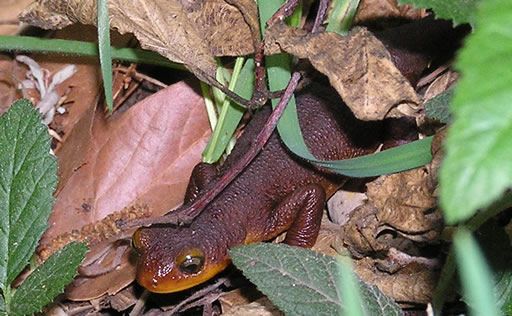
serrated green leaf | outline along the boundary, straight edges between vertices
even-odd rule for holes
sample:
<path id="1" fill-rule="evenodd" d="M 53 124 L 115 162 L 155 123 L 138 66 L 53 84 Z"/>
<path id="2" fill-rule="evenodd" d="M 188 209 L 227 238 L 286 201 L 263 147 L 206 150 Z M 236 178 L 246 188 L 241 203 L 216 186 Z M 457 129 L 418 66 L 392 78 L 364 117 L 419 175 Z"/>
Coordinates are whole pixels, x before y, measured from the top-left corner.
<path id="1" fill-rule="evenodd" d="M 425 113 L 427 117 L 431 119 L 436 120 L 442 123 L 447 124 L 451 121 L 451 115 L 449 107 L 451 101 L 453 97 L 454 90 L 451 88 L 429 100 L 425 105 Z"/>
<path id="2" fill-rule="evenodd" d="M 495 316 L 500 315 L 495 298 L 493 290 L 493 279 L 488 266 L 476 242 L 469 231 L 465 229 L 459 229 L 454 236 L 454 247 L 464 294 L 465 300 L 470 307 L 470 315 L 480 315 Z"/>
<path id="3" fill-rule="evenodd" d="M 48 217 L 54 200 L 52 194 L 55 188 L 57 180 L 56 176 L 57 168 L 55 157 L 50 154 L 50 138 L 46 126 L 41 123 L 40 115 L 32 106 L 28 100 L 21 100 L 14 103 L 7 113 L 0 117 L 0 287 L 5 295 L 5 290 L 28 263 L 47 224 Z"/>
<path id="4" fill-rule="evenodd" d="M 40 311 L 45 306 L 49 303 L 59 294 L 63 292 L 65 286 L 71 282 L 76 273 L 77 268 L 84 259 L 87 248 L 84 244 L 74 242 L 69 244 L 49 257 L 43 264 L 36 268 L 14 293 L 11 305 L 11 311 L 12 315 L 30 315 Z"/>
<path id="5" fill-rule="evenodd" d="M 230 249 L 230 255 L 235 265 L 266 295 L 283 311 L 288 315 L 338 315 L 342 312 L 344 304 L 340 300 L 340 289 L 337 285 L 339 277 L 336 259 L 310 250 L 281 244 L 269 244 L 260 243 Z M 369 286 L 358 280 L 361 291 L 361 296 L 369 315 L 401 315 L 402 311 L 397 304 L 385 296 L 375 286 Z"/>
<path id="6" fill-rule="evenodd" d="M 480 0 L 399 0 L 399 4 L 411 4 L 415 7 L 420 8 L 432 9 L 438 18 L 454 20 L 454 25 L 469 23 L 473 24 L 476 8 Z"/>
<path id="7" fill-rule="evenodd" d="M 445 220 L 450 224 L 469 218 L 479 209 L 488 205 L 495 200 L 508 188 L 512 187 L 512 165 L 509 160 L 512 155 L 512 108 L 510 104 L 512 93 L 510 86 L 512 79 L 512 39 L 512 0 L 489 0 L 482 3 L 477 18 L 478 28 L 469 37 L 456 65 L 463 75 L 456 88 L 452 106 L 454 120 L 446 140 L 446 156 L 440 174 L 441 196 L 441 205 L 445 212 Z"/>

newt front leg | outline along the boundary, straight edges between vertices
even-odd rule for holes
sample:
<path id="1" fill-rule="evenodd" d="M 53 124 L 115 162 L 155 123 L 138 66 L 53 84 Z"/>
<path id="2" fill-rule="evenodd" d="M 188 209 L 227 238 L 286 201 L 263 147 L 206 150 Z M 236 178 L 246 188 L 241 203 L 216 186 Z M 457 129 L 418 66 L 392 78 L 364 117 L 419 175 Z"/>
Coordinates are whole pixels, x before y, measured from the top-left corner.
<path id="1" fill-rule="evenodd" d="M 278 204 L 268 218 L 265 229 L 258 232 L 264 232 L 265 235 L 249 232 L 246 240 L 246 244 L 254 241 L 269 240 L 286 231 L 287 233 L 284 243 L 295 246 L 306 247 L 313 247 L 319 232 L 326 196 L 325 191 L 322 186 L 315 184 L 310 184 L 299 188 L 294 191 Z"/>

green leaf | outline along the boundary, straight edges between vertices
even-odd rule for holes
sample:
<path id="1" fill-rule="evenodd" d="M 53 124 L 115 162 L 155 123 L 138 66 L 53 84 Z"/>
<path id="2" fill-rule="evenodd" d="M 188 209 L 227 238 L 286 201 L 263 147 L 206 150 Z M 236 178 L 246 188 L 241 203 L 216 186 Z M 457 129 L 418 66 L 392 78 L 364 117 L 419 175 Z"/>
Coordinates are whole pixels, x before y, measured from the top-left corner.
<path id="1" fill-rule="evenodd" d="M 211 138 L 203 154 L 203 161 L 209 163 L 213 163 L 219 160 L 221 156 L 225 151 L 244 113 L 244 109 L 230 99 L 226 98 L 223 104 L 217 125 L 216 125 Z M 239 75 L 234 88 L 234 92 L 247 99 L 251 98 L 254 84 L 254 59 L 248 59 L 239 71 Z M 233 77 L 232 81 L 236 79 Z M 230 89 L 232 85 L 230 82 Z M 236 73 L 234 69 L 233 73 Z"/>
<path id="2" fill-rule="evenodd" d="M 353 177 L 369 177 L 411 169 L 424 165 L 430 162 L 432 158 L 430 148 L 432 138 L 428 138 L 395 148 L 371 155 L 351 159 L 334 161 L 324 161 L 316 159 L 310 152 L 304 141 L 298 120 L 295 97 L 292 97 L 289 102 L 280 120 L 277 128 L 280 136 L 287 147 L 296 155 L 337 173 Z M 266 57 L 266 62 L 270 91 L 276 91 L 284 89 L 289 81 L 291 76 L 290 71 L 291 60 L 290 56 L 282 54 L 279 54 Z M 264 27 L 264 21 L 267 21 L 279 6 L 280 1 L 259 1 L 260 24 Z M 278 100 L 272 100 L 273 106 L 277 105 Z"/>
<path id="3" fill-rule="evenodd" d="M 493 290 L 493 279 L 489 268 L 485 261 L 484 257 L 468 229 L 459 228 L 454 237 L 454 247 L 464 294 L 465 300 L 470 307 L 471 315 L 487 315 L 489 316 L 500 315 L 495 298 Z"/>
<path id="4" fill-rule="evenodd" d="M 462 75 L 456 89 L 451 110 L 454 116 L 454 121 L 448 133 L 446 141 L 446 155 L 440 174 L 441 195 L 440 199 L 447 223 L 451 224 L 471 217 L 477 209 L 485 207 L 495 200 L 508 188 L 512 187 L 512 165 L 509 160 L 512 155 L 512 108 L 510 104 L 512 93 L 510 86 L 512 79 L 512 57 L 512 0 L 489 0 L 482 2 L 477 18 L 478 28 L 469 36 L 456 64 Z"/>
<path id="5" fill-rule="evenodd" d="M 451 100 L 453 99 L 454 89 L 451 88 L 429 100 L 425 105 L 425 113 L 427 117 L 431 119 L 436 120 L 442 123 L 447 124 L 451 122 L 451 115 L 449 107 Z"/>
<path id="6" fill-rule="evenodd" d="M 26 36 L 10 36 L 0 35 L 0 51 L 6 51 L 29 52 L 34 53 L 39 52 L 47 54 L 51 53 L 85 57 L 98 57 L 98 47 L 97 43 L 71 40 L 42 38 Z M 141 49 L 111 47 L 112 59 L 135 63 L 150 64 L 180 70 L 187 70 L 182 64 L 174 63 L 155 52 Z"/>
<path id="7" fill-rule="evenodd" d="M 326 32 L 335 32 L 341 35 L 347 35 L 358 8 L 360 0 L 335 0 L 332 5 L 332 9 L 328 19 L 328 24 L 326 28 Z"/>
<path id="8" fill-rule="evenodd" d="M 113 108 L 112 75 L 112 59 L 110 47 L 110 27 L 107 0 L 97 0 L 97 10 L 98 40 L 99 53 L 101 70 L 103 81 L 104 92 L 108 110 L 112 112 Z"/>
<path id="9" fill-rule="evenodd" d="M 53 254 L 50 258 L 32 272 L 29 276 L 14 293 L 11 305 L 11 311 L 13 315 L 30 315 L 40 311 L 44 306 L 53 301 L 56 296 L 63 292 L 65 286 L 70 283 L 75 275 L 78 267 L 84 258 L 88 248 L 84 244 L 74 242 L 67 245 L 62 249 Z"/>
<path id="10" fill-rule="evenodd" d="M 5 295 L 6 289 L 28 263 L 46 226 L 51 209 L 54 200 L 52 194 L 56 186 L 56 179 L 57 167 L 55 157 L 50 154 L 50 139 L 46 126 L 41 123 L 39 113 L 32 106 L 28 100 L 21 100 L 14 103 L 7 113 L 0 117 L 0 287 Z"/>
<path id="11" fill-rule="evenodd" d="M 495 220 L 491 219 L 481 226 L 475 234 L 479 245 L 488 261 L 493 275 L 494 284 L 493 285 L 493 291 L 498 308 L 505 314 L 510 314 L 511 303 L 512 299 L 512 247 L 510 243 L 510 239 L 503 227 L 498 224 Z"/>
<path id="12" fill-rule="evenodd" d="M 466 23 L 474 24 L 474 17 L 477 6 L 480 0 L 399 0 L 399 4 L 411 4 L 418 8 L 425 8 L 433 10 L 438 18 L 445 19 L 452 19 L 455 25 Z"/>
<path id="13" fill-rule="evenodd" d="M 366 309 L 366 305 L 363 301 L 361 295 L 361 290 L 354 274 L 350 258 L 338 256 L 337 261 L 338 276 L 336 285 L 339 290 L 341 302 L 346 302 L 343 311 L 340 315 L 345 315 L 358 316 L 367 315 Z"/>
<path id="14" fill-rule="evenodd" d="M 341 290 L 337 284 L 340 277 L 336 259 L 310 250 L 281 244 L 269 244 L 260 243 L 230 249 L 230 255 L 235 265 L 242 270 L 244 274 L 252 282 L 282 310 L 288 315 L 340 315 L 344 307 L 344 303 L 340 300 L 341 296 Z M 401 310 L 398 305 L 381 293 L 376 287 L 367 285 L 357 279 L 361 292 L 361 296 L 366 305 L 362 307 L 370 315 L 402 315 Z"/>

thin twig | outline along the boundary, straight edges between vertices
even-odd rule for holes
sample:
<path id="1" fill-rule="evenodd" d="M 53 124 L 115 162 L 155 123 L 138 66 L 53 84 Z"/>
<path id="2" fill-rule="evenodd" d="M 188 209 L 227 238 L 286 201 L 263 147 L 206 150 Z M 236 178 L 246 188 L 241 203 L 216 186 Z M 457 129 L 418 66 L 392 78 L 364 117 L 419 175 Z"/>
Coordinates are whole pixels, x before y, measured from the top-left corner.
<path id="1" fill-rule="evenodd" d="M 146 304 L 147 299 L 150 293 L 149 291 L 145 290 L 144 291 L 140 297 L 138 299 L 134 307 L 130 313 L 129 312 L 129 316 L 137 316 L 142 315 L 143 312 Z"/>
<path id="2" fill-rule="evenodd" d="M 20 21 L 16 18 L 14 19 L 0 19 L 0 25 L 19 25 L 20 23 Z"/>
<path id="3" fill-rule="evenodd" d="M 264 66 L 264 44 L 260 41 L 259 46 L 255 47 L 255 55 L 254 59 L 255 63 L 255 82 L 254 86 L 255 86 L 254 92 L 251 100 L 256 104 L 263 105 L 267 102 L 268 98 L 270 97 L 265 78 L 266 78 L 266 70 Z"/>
<path id="4" fill-rule="evenodd" d="M 173 315 L 183 309 L 181 308 L 185 306 L 191 307 L 195 307 L 194 306 L 190 306 L 191 303 L 197 300 L 202 298 L 214 290 L 217 289 L 228 281 L 228 278 L 224 277 L 223 278 L 219 278 L 215 283 L 208 286 L 196 292 L 175 306 L 170 311 L 169 315 Z"/>
<path id="5" fill-rule="evenodd" d="M 281 6 L 267 22 L 267 24 L 269 27 L 277 23 L 282 21 L 288 17 L 292 15 L 297 6 L 298 6 L 299 2 L 298 0 L 288 0 Z"/>
<path id="6" fill-rule="evenodd" d="M 328 10 L 330 5 L 330 0 L 321 0 L 319 4 L 319 6 L 315 20 L 311 33 L 316 33 L 319 31 L 322 24 L 325 19 Z"/>

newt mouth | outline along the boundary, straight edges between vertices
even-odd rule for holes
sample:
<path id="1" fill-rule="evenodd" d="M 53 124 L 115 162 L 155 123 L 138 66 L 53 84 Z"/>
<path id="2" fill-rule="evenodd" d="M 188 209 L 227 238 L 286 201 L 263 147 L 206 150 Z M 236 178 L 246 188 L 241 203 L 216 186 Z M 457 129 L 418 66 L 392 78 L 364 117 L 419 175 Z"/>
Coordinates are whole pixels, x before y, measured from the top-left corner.
<path id="1" fill-rule="evenodd" d="M 225 261 L 218 263 L 206 265 L 202 271 L 196 274 L 190 275 L 186 275 L 175 270 L 178 269 L 173 269 L 168 273 L 164 275 L 162 269 L 155 270 L 145 269 L 137 269 L 137 279 L 138 283 L 151 292 L 158 293 L 174 293 L 188 289 L 200 284 L 210 279 L 225 269 L 229 264 L 231 260 L 225 260 Z"/>

